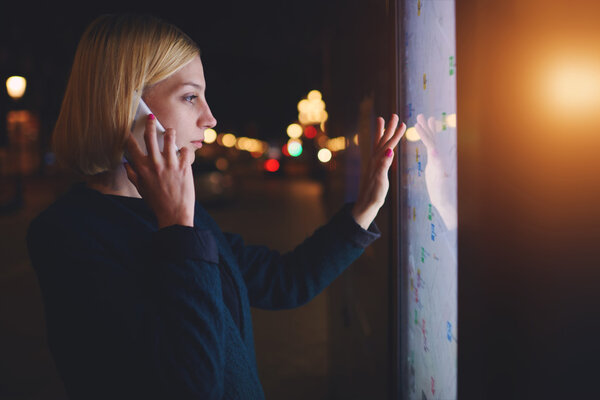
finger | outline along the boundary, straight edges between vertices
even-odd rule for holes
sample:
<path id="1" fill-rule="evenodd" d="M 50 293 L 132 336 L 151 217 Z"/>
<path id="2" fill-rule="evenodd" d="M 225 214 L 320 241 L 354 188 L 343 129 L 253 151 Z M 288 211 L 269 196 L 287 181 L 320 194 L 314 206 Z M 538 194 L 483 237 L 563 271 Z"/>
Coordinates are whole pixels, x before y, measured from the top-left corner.
<path id="1" fill-rule="evenodd" d="M 144 154 L 138 143 L 132 135 L 128 133 L 125 143 L 125 155 L 129 162 L 135 165 L 138 160 L 142 157 L 144 157 Z"/>
<path id="2" fill-rule="evenodd" d="M 383 177 L 387 177 L 387 173 L 389 169 L 392 164 L 395 154 L 394 149 L 392 148 L 388 148 L 383 152 L 383 156 L 380 155 L 376 167 L 375 172 L 375 176 Z"/>
<path id="3" fill-rule="evenodd" d="M 144 138 L 148 151 L 148 155 L 152 158 L 155 163 L 159 163 L 161 156 L 158 144 L 156 131 L 155 118 L 153 114 L 149 114 L 146 121 L 146 125 L 144 133 Z"/>
<path id="4" fill-rule="evenodd" d="M 387 148 L 394 149 L 397 145 L 402 137 L 406 131 L 406 124 L 402 122 L 401 122 L 400 126 L 396 131 L 390 140 L 386 143 L 385 148 Z"/>
<path id="5" fill-rule="evenodd" d="M 164 154 L 166 161 L 169 166 L 177 166 L 177 147 L 175 144 L 176 133 L 174 129 L 169 128 L 165 131 L 164 138 Z"/>
<path id="6" fill-rule="evenodd" d="M 137 174 L 133 168 L 130 164 L 126 162 L 124 165 L 128 179 L 133 183 L 137 190 L 138 186 L 138 178 Z"/>
<path id="7" fill-rule="evenodd" d="M 180 151 L 180 165 L 182 166 L 191 165 L 194 159 L 194 155 L 187 147 L 183 147 Z"/>
<path id="8" fill-rule="evenodd" d="M 435 130 L 431 130 L 429 126 L 429 123 L 425 118 L 423 114 L 419 114 L 417 117 L 417 125 L 414 127 L 416 128 L 418 133 L 422 140 L 428 140 L 428 141 L 433 143 Z"/>
<path id="9" fill-rule="evenodd" d="M 428 134 L 421 124 L 417 123 L 415 126 L 415 128 L 421 140 L 428 139 Z"/>
<path id="10" fill-rule="evenodd" d="M 385 131 L 381 139 L 380 144 L 380 148 L 386 143 L 389 141 L 389 140 L 393 135 L 396 129 L 399 119 L 398 115 L 396 114 L 392 114 L 392 115 Z"/>
<path id="11" fill-rule="evenodd" d="M 429 118 L 427 122 L 429 128 L 433 135 L 434 134 L 437 132 L 436 126 L 436 122 L 434 117 L 433 116 Z"/>
<path id="12" fill-rule="evenodd" d="M 375 135 L 373 149 L 377 148 L 379 144 L 384 133 L 385 119 L 384 121 L 383 117 L 379 116 L 377 119 L 376 124 L 376 133 Z"/>
<path id="13" fill-rule="evenodd" d="M 433 144 L 433 137 L 430 132 L 428 128 L 419 123 L 415 126 L 415 128 L 424 145 L 428 148 L 429 148 L 434 145 Z"/>

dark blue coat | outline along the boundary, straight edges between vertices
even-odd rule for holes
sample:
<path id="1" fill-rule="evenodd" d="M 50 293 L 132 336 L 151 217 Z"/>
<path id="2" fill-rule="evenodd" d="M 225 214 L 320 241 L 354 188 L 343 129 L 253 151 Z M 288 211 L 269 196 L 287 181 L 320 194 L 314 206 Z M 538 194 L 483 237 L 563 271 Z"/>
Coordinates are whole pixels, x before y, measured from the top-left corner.
<path id="1" fill-rule="evenodd" d="M 70 399 L 160 398 L 181 399 L 263 399 L 264 395 L 257 373 L 252 330 L 250 307 L 277 309 L 297 307 L 309 301 L 329 284 L 380 235 L 374 223 L 367 232 L 353 220 L 347 205 L 322 227 L 292 251 L 282 255 L 263 246 L 245 246 L 239 235 L 223 233 L 200 205 L 196 204 L 194 228 L 177 226 L 158 229 L 155 217 L 142 199 L 105 195 L 78 184 L 35 219 L 30 226 L 27 237 L 30 257 L 38 278 L 44 301 L 49 347 Z"/>

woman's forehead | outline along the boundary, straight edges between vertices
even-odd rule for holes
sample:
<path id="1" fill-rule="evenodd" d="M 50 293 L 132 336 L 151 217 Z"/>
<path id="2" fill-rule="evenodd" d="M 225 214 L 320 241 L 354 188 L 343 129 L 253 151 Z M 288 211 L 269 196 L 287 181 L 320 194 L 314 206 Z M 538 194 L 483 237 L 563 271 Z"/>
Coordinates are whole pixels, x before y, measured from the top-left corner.
<path id="1" fill-rule="evenodd" d="M 204 90 L 206 84 L 204 76 L 202 64 L 199 57 L 196 58 L 171 76 L 163 81 L 158 83 L 156 86 L 161 86 L 165 89 L 170 90 L 175 90 L 185 86 L 199 90 Z"/>

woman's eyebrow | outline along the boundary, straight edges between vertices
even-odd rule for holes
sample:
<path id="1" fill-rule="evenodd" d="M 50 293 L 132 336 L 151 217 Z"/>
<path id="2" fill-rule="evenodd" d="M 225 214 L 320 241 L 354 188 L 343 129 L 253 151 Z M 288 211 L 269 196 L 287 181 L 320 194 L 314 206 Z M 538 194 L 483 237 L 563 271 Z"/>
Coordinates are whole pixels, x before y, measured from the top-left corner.
<path id="1" fill-rule="evenodd" d="M 201 85 L 193 82 L 185 82 L 180 85 L 181 86 L 191 86 L 196 88 L 200 90 L 201 90 L 205 87 Z"/>

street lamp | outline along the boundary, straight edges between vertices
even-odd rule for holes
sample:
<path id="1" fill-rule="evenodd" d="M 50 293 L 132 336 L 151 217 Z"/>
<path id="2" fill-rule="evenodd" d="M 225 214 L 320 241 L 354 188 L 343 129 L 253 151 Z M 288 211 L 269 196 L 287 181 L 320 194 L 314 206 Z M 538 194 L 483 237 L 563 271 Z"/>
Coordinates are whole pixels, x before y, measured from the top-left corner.
<path id="1" fill-rule="evenodd" d="M 1 187 L 3 195 L 0 202 L 0 212 L 8 212 L 20 208 L 23 204 L 23 190 L 22 173 L 21 168 L 23 164 L 23 143 L 19 141 L 22 137 L 22 119 L 27 116 L 26 111 L 10 111 L 7 115 L 7 126 L 9 142 L 7 157 L 8 171 L 0 171 L 3 175 L 7 173 L 12 181 L 12 188 L 6 187 Z M 6 86 L 8 94 L 14 101 L 18 100 L 24 95 L 26 87 L 26 78 L 19 76 L 11 76 L 6 81 Z M 6 197 L 4 193 L 9 193 L 13 197 Z"/>
<path id="2" fill-rule="evenodd" d="M 17 100 L 21 98 L 24 94 L 26 89 L 26 85 L 27 83 L 25 78 L 21 76 L 10 76 L 6 81 L 6 85 L 7 91 L 9 95 L 13 100 Z"/>

